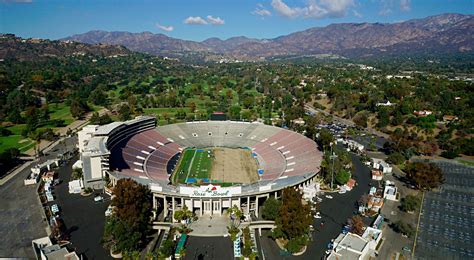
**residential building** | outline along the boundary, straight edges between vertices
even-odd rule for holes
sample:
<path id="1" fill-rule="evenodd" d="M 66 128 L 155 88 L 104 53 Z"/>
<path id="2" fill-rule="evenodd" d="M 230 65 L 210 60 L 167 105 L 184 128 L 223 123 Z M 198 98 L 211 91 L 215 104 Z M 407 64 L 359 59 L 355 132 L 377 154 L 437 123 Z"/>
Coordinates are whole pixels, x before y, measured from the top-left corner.
<path id="1" fill-rule="evenodd" d="M 382 207 L 384 203 L 383 198 L 376 196 L 369 195 L 369 198 L 367 206 L 368 209 L 375 212 L 379 212 Z"/>
<path id="2" fill-rule="evenodd" d="M 372 172 L 372 180 L 377 180 L 379 181 L 383 179 L 383 172 L 379 170 L 375 169 L 373 169 Z"/>
<path id="3" fill-rule="evenodd" d="M 394 183 L 395 182 L 388 181 L 388 179 L 385 183 L 384 193 L 383 198 L 384 196 L 384 199 L 395 201 L 398 201 L 398 190 Z"/>
<path id="4" fill-rule="evenodd" d="M 393 168 L 386 162 L 382 159 L 372 158 L 372 167 L 375 169 L 382 171 L 383 174 L 388 174 L 392 173 Z"/>

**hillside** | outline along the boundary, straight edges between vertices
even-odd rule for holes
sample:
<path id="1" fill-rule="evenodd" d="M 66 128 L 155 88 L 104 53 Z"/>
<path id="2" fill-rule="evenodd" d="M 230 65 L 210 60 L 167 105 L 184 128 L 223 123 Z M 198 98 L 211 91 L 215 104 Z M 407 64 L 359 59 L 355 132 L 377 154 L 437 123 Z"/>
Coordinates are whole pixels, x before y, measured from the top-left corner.
<path id="1" fill-rule="evenodd" d="M 131 50 L 144 52 L 156 55 L 182 55 L 188 53 L 198 53 L 217 54 L 239 59 L 255 60 L 261 57 L 268 59 L 273 57 L 297 55 L 334 54 L 350 57 L 368 57 L 376 55 L 384 55 L 393 56 L 411 54 L 443 54 L 472 52 L 474 48 L 474 15 L 448 14 L 444 14 L 420 19 L 416 19 L 398 23 L 352 23 L 332 24 L 325 27 L 316 27 L 271 39 L 263 40 L 240 37 L 235 37 L 224 40 L 217 38 L 212 38 L 199 42 L 176 39 L 162 34 L 155 34 L 148 32 L 139 33 L 94 31 L 65 38 L 66 40 L 70 40 L 93 44 L 102 43 L 125 46 Z"/>
<path id="2" fill-rule="evenodd" d="M 8 60 L 29 61 L 35 61 L 44 60 L 50 57 L 57 57 L 91 55 L 103 56 L 126 55 L 131 53 L 127 48 L 120 46 L 101 44 L 97 44 L 93 45 L 69 41 L 54 41 L 42 39 L 24 39 L 11 34 L 2 34 L 0 37 L 0 59 Z"/>

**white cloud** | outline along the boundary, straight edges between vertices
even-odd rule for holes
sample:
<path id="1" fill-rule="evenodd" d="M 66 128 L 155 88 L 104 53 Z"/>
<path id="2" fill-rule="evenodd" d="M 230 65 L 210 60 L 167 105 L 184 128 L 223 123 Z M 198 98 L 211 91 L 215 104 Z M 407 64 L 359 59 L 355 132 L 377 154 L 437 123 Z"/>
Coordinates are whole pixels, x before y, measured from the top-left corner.
<path id="1" fill-rule="evenodd" d="M 24 4 L 28 4 L 33 3 L 33 0 L 1 0 L 0 3 L 11 3 L 15 4 L 13 3 Z"/>
<path id="2" fill-rule="evenodd" d="M 184 20 L 185 25 L 186 24 L 193 25 L 205 25 L 209 23 L 201 17 L 200 16 L 192 17 L 194 16 L 190 16 Z"/>
<path id="3" fill-rule="evenodd" d="M 364 16 L 362 14 L 355 10 L 352 11 L 354 16 L 358 18 L 362 18 Z"/>
<path id="4" fill-rule="evenodd" d="M 308 18 L 314 18 L 318 19 L 325 18 L 336 18 L 345 16 L 347 14 L 347 10 L 355 5 L 353 0 L 309 0 L 305 6 L 301 7 L 291 7 L 289 6 L 281 0 L 272 0 L 271 4 L 275 11 L 281 15 L 286 17 L 293 18 L 301 17 Z"/>
<path id="5" fill-rule="evenodd" d="M 210 15 L 208 15 L 207 18 L 208 22 L 213 25 L 222 25 L 226 22 L 224 20 L 219 17 L 214 17 Z"/>
<path id="6" fill-rule="evenodd" d="M 164 31 L 169 32 L 173 31 L 174 29 L 174 27 L 172 26 L 165 26 L 158 23 L 156 23 L 156 27 Z"/>
<path id="7" fill-rule="evenodd" d="M 411 0 L 400 0 L 400 9 L 403 11 L 410 11 L 411 9 Z"/>
<path id="8" fill-rule="evenodd" d="M 271 16 L 272 14 L 269 10 L 265 9 L 263 5 L 261 4 L 257 4 L 257 5 L 256 9 L 252 12 L 251 13 L 255 15 L 261 16 L 262 17 Z"/>

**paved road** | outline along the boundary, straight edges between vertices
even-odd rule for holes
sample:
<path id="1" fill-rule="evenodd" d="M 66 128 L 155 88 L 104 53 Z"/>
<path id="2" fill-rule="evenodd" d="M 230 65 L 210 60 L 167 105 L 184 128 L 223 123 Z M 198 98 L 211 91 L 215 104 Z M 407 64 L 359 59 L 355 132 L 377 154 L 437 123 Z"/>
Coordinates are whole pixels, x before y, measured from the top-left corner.
<path id="1" fill-rule="evenodd" d="M 186 249 L 186 253 L 185 260 L 202 260 L 200 259 L 210 260 L 214 259 L 215 260 L 233 259 L 233 247 L 232 242 L 228 236 L 227 238 L 221 237 L 196 237 L 190 236 L 187 242 Z"/>
<path id="2" fill-rule="evenodd" d="M 59 206 L 61 211 L 60 214 L 64 221 L 68 230 L 70 231 L 72 246 L 76 250 L 77 254 L 84 254 L 87 259 L 111 259 L 107 251 L 101 246 L 101 239 L 103 234 L 105 219 L 104 213 L 110 201 L 99 203 L 94 202 L 94 196 L 84 197 L 78 194 L 69 194 L 68 189 L 68 182 L 71 177 L 71 170 L 74 159 L 58 170 L 59 177 L 62 181 L 54 190 L 56 197 L 56 202 Z M 108 196 L 102 194 L 107 200 Z"/>
<path id="3" fill-rule="evenodd" d="M 313 225 L 316 230 L 313 234 L 313 242 L 309 245 L 305 254 L 298 257 L 289 256 L 285 257 L 279 255 L 279 249 L 273 241 L 264 236 L 260 237 L 260 242 L 264 252 L 266 259 L 321 259 L 324 255 L 324 253 L 330 240 L 336 238 L 349 218 L 353 215 L 353 212 L 357 210 L 357 202 L 363 194 L 368 194 L 370 178 L 370 172 L 369 168 L 361 163 L 357 155 L 351 154 L 352 163 L 355 167 L 353 178 L 357 180 L 358 185 L 351 191 L 344 194 L 333 194 L 333 199 L 324 199 L 321 203 L 321 211 L 322 219 L 314 221 Z M 321 221 L 326 222 L 321 229 Z"/>

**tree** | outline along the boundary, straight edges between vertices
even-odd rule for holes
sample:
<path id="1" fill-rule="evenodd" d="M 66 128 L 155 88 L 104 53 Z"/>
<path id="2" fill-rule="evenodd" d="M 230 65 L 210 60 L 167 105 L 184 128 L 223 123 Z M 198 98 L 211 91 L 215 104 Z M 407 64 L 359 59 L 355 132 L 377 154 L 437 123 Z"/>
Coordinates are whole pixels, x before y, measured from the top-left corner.
<path id="1" fill-rule="evenodd" d="M 378 122 L 377 126 L 380 127 L 384 127 L 388 125 L 389 123 L 389 116 L 388 112 L 386 108 L 382 107 L 383 108 L 380 108 L 377 115 L 378 115 Z"/>
<path id="2" fill-rule="evenodd" d="M 406 212 L 412 212 L 416 210 L 420 205 L 420 200 L 415 196 L 411 195 L 408 195 L 404 198 L 402 198 L 401 203 L 401 209 Z"/>
<path id="3" fill-rule="evenodd" d="M 351 232 L 356 234 L 358 235 L 362 235 L 364 231 L 365 225 L 360 215 L 353 215 L 348 221 L 348 222 L 350 229 Z"/>
<path id="4" fill-rule="evenodd" d="M 329 149 L 330 145 L 334 140 L 334 136 L 332 135 L 330 131 L 325 128 L 322 128 L 319 133 L 319 137 L 318 139 L 319 143 L 324 150 Z"/>
<path id="5" fill-rule="evenodd" d="M 398 165 L 399 164 L 403 163 L 405 161 L 405 157 L 402 154 L 398 152 L 393 152 L 395 153 L 392 153 L 388 156 L 387 161 L 389 163 Z"/>
<path id="6" fill-rule="evenodd" d="M 122 104 L 124 105 L 120 106 L 118 113 L 119 113 L 119 118 L 121 121 L 125 121 L 130 119 L 131 117 L 132 112 L 130 107 L 126 104 Z"/>
<path id="7" fill-rule="evenodd" d="M 262 215 L 263 219 L 268 220 L 274 220 L 278 217 L 279 213 L 279 209 L 281 205 L 281 202 L 272 197 L 271 197 L 265 201 L 263 205 Z"/>
<path id="8" fill-rule="evenodd" d="M 367 127 L 367 118 L 368 120 L 367 113 L 365 112 L 359 112 L 354 116 L 353 120 L 356 125 L 360 127 L 365 128 Z"/>
<path id="9" fill-rule="evenodd" d="M 192 217 L 192 212 L 188 209 L 186 205 L 185 204 L 182 210 L 178 210 L 174 212 L 174 218 L 179 221 L 185 221 L 190 218 Z"/>
<path id="10" fill-rule="evenodd" d="M 159 252 L 161 256 L 166 258 L 171 256 L 174 254 L 175 246 L 172 240 L 168 239 L 164 241 L 160 248 Z"/>
<path id="11" fill-rule="evenodd" d="M 114 214 L 106 222 L 103 240 L 105 247 L 124 252 L 130 252 L 138 250 L 144 246 L 150 227 L 149 223 L 151 215 L 151 193 L 147 186 L 138 183 L 131 179 L 120 179 L 114 188 L 113 192 L 114 196 L 111 204 L 114 208 Z"/>
<path id="12" fill-rule="evenodd" d="M 348 170 L 344 169 L 341 169 L 337 174 L 335 178 L 336 182 L 342 185 L 346 184 L 349 180 L 351 176 L 351 174 Z"/>
<path id="13" fill-rule="evenodd" d="M 396 222 L 393 225 L 394 230 L 397 232 L 407 236 L 408 237 L 412 237 L 415 231 L 412 225 L 411 224 L 407 224 L 400 220 Z"/>
<path id="14" fill-rule="evenodd" d="M 282 192 L 282 203 L 280 207 L 279 214 L 275 222 L 277 226 L 274 231 L 274 237 L 278 237 L 286 239 L 290 241 L 297 239 L 297 242 L 289 242 L 290 246 L 293 243 L 301 242 L 300 238 L 306 236 L 309 230 L 309 226 L 312 222 L 311 209 L 309 204 L 302 205 L 302 193 L 294 188 L 287 187 Z"/>
<path id="15" fill-rule="evenodd" d="M 77 99 L 72 100 L 70 104 L 70 109 L 71 115 L 75 118 L 79 118 L 83 116 L 88 110 L 89 112 L 89 108 L 87 105 L 83 100 L 79 99 L 75 98 Z"/>
<path id="16" fill-rule="evenodd" d="M 232 226 L 236 226 L 236 223 L 239 224 L 241 219 L 243 215 L 242 211 L 240 209 L 237 205 L 235 205 L 232 207 L 227 209 L 227 213 L 231 216 L 232 222 Z"/>
<path id="17" fill-rule="evenodd" d="M 436 188 L 441 185 L 444 181 L 444 176 L 440 168 L 436 165 L 432 163 L 415 162 L 406 164 L 405 170 L 407 179 L 415 185 L 417 189 L 426 190 L 430 190 Z"/>
<path id="18" fill-rule="evenodd" d="M 82 179 L 83 174 L 83 170 L 80 168 L 74 168 L 72 172 L 72 177 L 74 180 L 81 179 Z"/>

